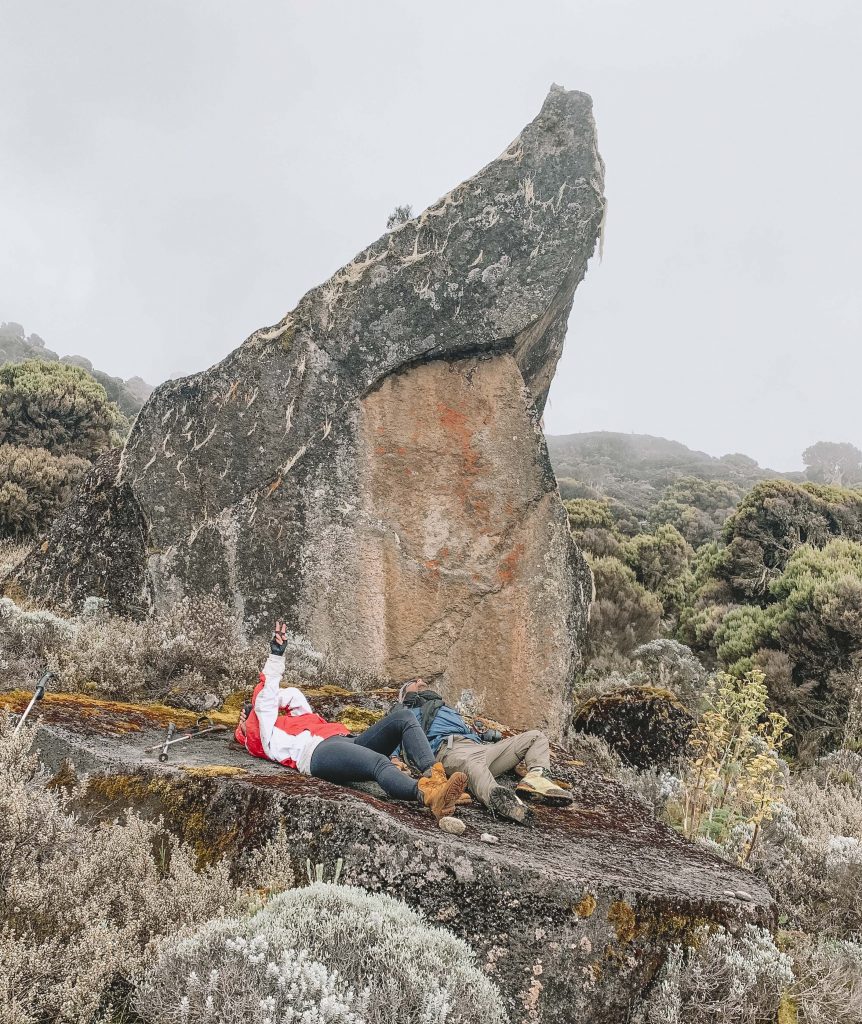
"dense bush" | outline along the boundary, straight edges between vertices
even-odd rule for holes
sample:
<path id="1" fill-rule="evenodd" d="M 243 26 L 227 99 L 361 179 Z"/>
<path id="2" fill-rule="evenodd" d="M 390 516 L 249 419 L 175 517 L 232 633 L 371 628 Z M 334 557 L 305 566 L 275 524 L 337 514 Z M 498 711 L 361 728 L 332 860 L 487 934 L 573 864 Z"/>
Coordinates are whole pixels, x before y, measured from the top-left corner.
<path id="1" fill-rule="evenodd" d="M 757 666 L 765 672 L 773 700 L 786 712 L 800 738 L 813 739 L 816 732 L 819 741 L 839 735 L 846 719 L 862 651 L 862 543 L 836 538 L 820 549 L 807 544 L 797 548 L 769 586 L 765 604 L 742 604 L 724 610 L 710 640 L 721 664 L 737 674 Z M 685 621 L 689 629 L 696 620 L 691 614 Z"/>
<path id="2" fill-rule="evenodd" d="M 688 566 L 694 552 L 675 526 L 665 524 L 657 527 L 653 532 L 640 534 L 625 543 L 622 549 L 621 558 L 634 572 L 637 580 L 648 590 L 658 596 L 667 614 L 675 614 L 680 608 L 684 600 L 688 583 Z"/>
<path id="3" fill-rule="evenodd" d="M 592 606 L 588 631 L 588 649 L 594 664 L 600 659 L 611 660 L 618 655 L 627 655 L 636 647 L 657 637 L 659 633 L 662 611 L 661 601 L 638 583 L 633 570 L 615 558 L 607 556 L 590 560 L 596 591 L 596 598 Z"/>
<path id="4" fill-rule="evenodd" d="M 722 480 L 705 480 L 694 477 L 686 477 L 673 483 L 666 488 L 660 501 L 649 512 L 649 522 L 653 528 L 666 524 L 674 526 L 693 548 L 718 539 L 724 524 L 733 512 L 744 493 L 744 487 L 740 484 Z"/>
<path id="5" fill-rule="evenodd" d="M 112 445 L 128 425 L 116 406 L 109 402 L 104 388 L 81 368 L 59 363 L 28 360 L 21 363 L 0 365 L 0 443 L 48 449 L 54 455 L 69 454 L 91 459 Z"/>
<path id="6" fill-rule="evenodd" d="M 755 869 L 767 879 L 778 903 L 782 920 L 787 926 L 836 939 L 851 939 L 862 935 L 862 757 L 846 750 L 822 758 L 816 766 L 790 779 L 772 820 L 764 825 L 762 842 L 751 858 Z"/>
<path id="7" fill-rule="evenodd" d="M 0 537 L 20 537 L 31 536 L 41 531 L 68 501 L 75 487 L 79 484 L 90 464 L 85 460 L 73 455 L 54 456 L 44 448 L 32 448 L 16 445 L 0 444 Z"/>
<path id="8" fill-rule="evenodd" d="M 790 958 L 778 949 L 768 931 L 747 925 L 737 937 L 720 928 L 712 932 L 702 929 L 695 943 L 687 947 L 673 947 L 646 1000 L 634 1015 L 634 1024 L 760 1024 L 775 1020 L 782 995 L 794 980 Z"/>
<path id="9" fill-rule="evenodd" d="M 164 944 L 159 960 L 150 971 L 135 1001 L 138 1014 L 153 1024 L 264 1024 L 264 1020 L 339 1024 L 352 1021 L 362 1024 L 503 1024 L 506 1020 L 499 992 L 478 968 L 471 948 L 447 931 L 430 925 L 422 916 L 395 899 L 352 887 L 315 883 L 309 887 L 276 895 L 251 919 L 228 919 L 205 924 L 193 935 L 178 942 Z"/>
<path id="10" fill-rule="evenodd" d="M 88 602 L 81 617 L 65 618 L 45 610 L 24 610 L 8 598 L 0 598 L 0 683 L 13 687 L 46 664 L 58 673 L 63 689 L 98 693 L 122 698 L 132 694 L 152 699 L 162 699 L 196 708 L 209 695 L 210 702 L 254 681 L 260 666 L 261 651 L 249 643 L 234 612 L 214 597 L 179 600 L 171 609 L 138 623 L 105 614 L 98 599 Z"/>
<path id="11" fill-rule="evenodd" d="M 740 600 L 765 600 L 771 585 L 783 571 L 794 552 L 803 544 L 819 548 L 839 537 L 862 541 L 862 492 L 809 484 L 799 485 L 782 479 L 760 483 L 742 501 L 734 514 L 726 523 L 724 536 L 726 547 L 719 572 Z"/>
<path id="12" fill-rule="evenodd" d="M 36 756 L 28 753 L 34 737 L 26 726 L 16 738 L 6 717 L 0 717 L 0 1015 L 5 1024 L 89 1024 L 112 994 L 122 993 L 122 984 L 135 980 L 152 954 L 154 940 L 223 913 L 235 913 L 248 897 L 230 883 L 226 866 L 221 863 L 197 873 L 192 849 L 168 839 L 158 823 L 148 822 L 133 814 L 89 828 L 73 812 L 73 793 L 47 786 L 48 779 Z"/>

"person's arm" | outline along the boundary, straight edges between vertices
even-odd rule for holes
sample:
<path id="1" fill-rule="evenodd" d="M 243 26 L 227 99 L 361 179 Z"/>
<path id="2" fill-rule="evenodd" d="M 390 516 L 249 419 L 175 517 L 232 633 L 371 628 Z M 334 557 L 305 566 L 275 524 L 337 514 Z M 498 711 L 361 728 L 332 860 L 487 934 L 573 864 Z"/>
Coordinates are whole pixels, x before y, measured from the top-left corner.
<path id="1" fill-rule="evenodd" d="M 262 670 L 264 684 L 255 700 L 254 710 L 259 721 L 261 740 L 266 750 L 279 712 L 281 691 L 280 684 L 284 674 L 284 652 L 286 644 L 286 625 L 282 622 L 277 620 L 270 645 L 270 654 Z"/>
<path id="2" fill-rule="evenodd" d="M 304 695 L 301 690 L 295 687 L 287 687 L 279 689 L 279 707 L 282 709 L 289 708 L 292 715 L 313 713 L 313 709 Z"/>

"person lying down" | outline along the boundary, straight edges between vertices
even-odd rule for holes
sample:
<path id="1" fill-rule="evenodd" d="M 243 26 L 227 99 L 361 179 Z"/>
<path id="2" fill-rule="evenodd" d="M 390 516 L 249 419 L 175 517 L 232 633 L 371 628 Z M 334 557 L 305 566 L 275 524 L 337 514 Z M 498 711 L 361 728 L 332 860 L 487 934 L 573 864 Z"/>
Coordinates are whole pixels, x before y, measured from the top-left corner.
<path id="1" fill-rule="evenodd" d="M 249 707 L 242 709 L 234 737 L 251 755 L 272 761 L 311 776 L 342 785 L 363 781 L 375 781 L 390 798 L 416 803 L 417 808 L 429 808 L 446 831 L 461 833 L 465 823 L 453 817 L 455 808 L 467 785 L 467 776 L 458 770 L 448 777 L 442 763 L 436 761 L 424 731 L 414 715 L 404 705 L 397 705 L 382 719 L 358 736 L 353 736 L 341 723 L 328 721 L 314 712 L 300 689 L 280 686 L 285 670 L 286 625 L 277 620 L 270 645 L 270 654 L 265 663 Z M 399 746 L 411 765 L 422 774 L 418 781 L 395 766 L 388 755 Z"/>

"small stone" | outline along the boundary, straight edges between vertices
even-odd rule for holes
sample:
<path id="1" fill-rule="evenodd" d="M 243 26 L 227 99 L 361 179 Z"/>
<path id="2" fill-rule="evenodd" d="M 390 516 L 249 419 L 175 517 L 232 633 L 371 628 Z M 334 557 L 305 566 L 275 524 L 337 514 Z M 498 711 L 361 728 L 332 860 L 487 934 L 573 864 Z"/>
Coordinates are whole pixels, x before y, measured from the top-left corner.
<path id="1" fill-rule="evenodd" d="M 487 833 L 482 833 L 480 837 L 480 841 L 490 844 L 495 844 L 499 843 L 499 838 L 493 834 Z"/>
<path id="2" fill-rule="evenodd" d="M 736 893 L 732 890 L 724 890 L 723 893 L 724 896 L 730 898 L 736 898 Z"/>
<path id="3" fill-rule="evenodd" d="M 465 823 L 461 820 L 450 815 L 439 820 L 439 828 L 443 831 L 455 835 L 460 835 L 464 833 L 466 829 Z"/>
<path id="4" fill-rule="evenodd" d="M 743 902 L 754 903 L 755 899 L 751 894 L 745 891 L 735 891 L 735 897 Z"/>

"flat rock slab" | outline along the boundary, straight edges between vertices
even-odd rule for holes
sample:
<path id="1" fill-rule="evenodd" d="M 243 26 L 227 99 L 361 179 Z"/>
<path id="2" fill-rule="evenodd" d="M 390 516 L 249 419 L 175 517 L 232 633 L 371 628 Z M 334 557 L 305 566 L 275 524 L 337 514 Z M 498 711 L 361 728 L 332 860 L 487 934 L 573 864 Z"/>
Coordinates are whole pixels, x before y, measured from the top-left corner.
<path id="1" fill-rule="evenodd" d="M 565 809 L 536 806 L 529 828 L 499 821 L 474 806 L 461 812 L 468 831 L 460 838 L 441 833 L 428 813 L 386 799 L 376 787 L 342 788 L 253 759 L 230 743 L 230 731 L 176 745 L 165 765 L 144 749 L 159 743 L 171 718 L 181 728 L 194 723 L 194 715 L 165 707 L 98 701 L 76 695 L 54 695 L 41 703 L 37 743 L 50 770 L 59 771 L 67 761 L 79 776 L 87 776 L 88 799 L 114 815 L 127 806 L 164 817 L 171 828 L 195 845 L 203 859 L 234 858 L 264 842 L 282 824 L 295 840 L 294 873 L 303 880 L 308 862 L 330 878 L 341 859 L 341 880 L 398 896 L 469 941 L 508 999 L 513 1021 L 568 1022 L 574 1020 L 623 1021 L 633 1001 L 655 974 L 669 945 L 705 922 L 736 928 L 748 923 L 771 925 L 775 911 L 767 890 L 754 876 L 707 853 L 651 817 L 613 782 L 557 751 L 557 774 L 570 783 L 577 802 Z M 0 695 L 0 702 L 20 712 L 29 694 Z M 496 845 L 481 841 L 483 832 L 499 838 Z"/>

